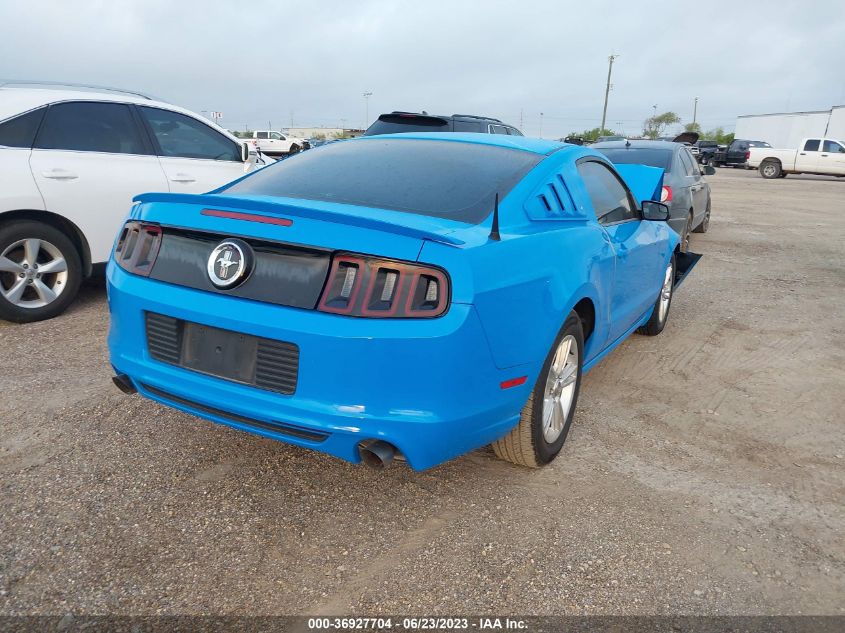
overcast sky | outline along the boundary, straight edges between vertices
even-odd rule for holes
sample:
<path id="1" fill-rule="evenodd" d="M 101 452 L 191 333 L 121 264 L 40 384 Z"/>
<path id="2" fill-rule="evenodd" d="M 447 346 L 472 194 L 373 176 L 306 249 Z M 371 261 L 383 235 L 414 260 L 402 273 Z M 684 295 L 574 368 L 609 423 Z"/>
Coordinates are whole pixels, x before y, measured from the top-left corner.
<path id="1" fill-rule="evenodd" d="M 616 53 L 607 119 L 609 127 L 636 134 L 653 111 L 675 110 L 686 123 L 692 120 L 694 97 L 699 96 L 698 119 L 705 129 L 721 126 L 732 130 L 737 114 L 823 109 L 845 101 L 845 0 L 626 1 L 559 2 L 554 0 L 413 2 L 374 0 L 197 2 L 193 0 L 38 1 L 0 0 L 0 77 L 103 84 L 141 90 L 198 112 L 215 110 L 223 112 L 222 126 L 233 129 L 316 125 L 358 127 L 365 123 L 365 92 L 370 92 L 369 119 L 391 109 L 492 115 L 523 128 L 526 135 L 540 135 L 552 138 L 600 125 L 609 54 Z"/>

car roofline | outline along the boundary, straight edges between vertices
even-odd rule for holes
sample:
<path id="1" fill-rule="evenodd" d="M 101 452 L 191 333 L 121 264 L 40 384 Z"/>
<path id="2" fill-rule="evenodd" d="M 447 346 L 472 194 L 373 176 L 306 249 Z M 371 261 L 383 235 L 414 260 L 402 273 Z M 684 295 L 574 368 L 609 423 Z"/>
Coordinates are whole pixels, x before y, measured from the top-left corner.
<path id="1" fill-rule="evenodd" d="M 346 140 L 346 142 L 385 140 L 424 140 L 485 145 L 510 149 L 547 156 L 562 149 L 579 146 L 561 142 L 522 136 L 464 132 L 405 132 L 399 133 L 364 136 Z"/>
<path id="2" fill-rule="evenodd" d="M 48 81 L 0 79 L 0 88 L 13 88 L 18 87 L 22 89 L 37 89 L 40 87 L 51 90 L 59 91 L 64 90 L 73 91 L 82 89 L 94 92 L 113 93 L 117 93 L 135 96 L 146 100 L 163 102 L 162 100 L 148 94 L 137 91 L 107 86 L 91 84 Z"/>

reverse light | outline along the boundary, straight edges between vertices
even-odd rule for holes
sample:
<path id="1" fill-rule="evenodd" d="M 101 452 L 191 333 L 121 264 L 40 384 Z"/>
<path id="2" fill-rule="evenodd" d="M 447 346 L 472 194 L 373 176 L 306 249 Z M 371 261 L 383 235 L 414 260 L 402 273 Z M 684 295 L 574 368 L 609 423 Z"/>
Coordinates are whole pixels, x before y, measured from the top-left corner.
<path id="1" fill-rule="evenodd" d="M 670 186 L 663 186 L 662 189 L 660 202 L 664 203 L 672 201 L 672 190 Z"/>
<path id="2" fill-rule="evenodd" d="M 143 223 L 135 221 L 128 221 L 122 229 L 114 250 L 114 260 L 122 268 L 131 273 L 145 276 L 149 276 L 158 254 L 161 243 L 161 228 L 157 225 Z"/>
<path id="3" fill-rule="evenodd" d="M 332 260 L 329 275 L 317 309 L 324 312 L 353 316 L 375 318 L 430 318 L 442 315 L 448 308 L 450 285 L 445 271 L 432 267 L 387 259 L 347 254 L 338 254 Z"/>

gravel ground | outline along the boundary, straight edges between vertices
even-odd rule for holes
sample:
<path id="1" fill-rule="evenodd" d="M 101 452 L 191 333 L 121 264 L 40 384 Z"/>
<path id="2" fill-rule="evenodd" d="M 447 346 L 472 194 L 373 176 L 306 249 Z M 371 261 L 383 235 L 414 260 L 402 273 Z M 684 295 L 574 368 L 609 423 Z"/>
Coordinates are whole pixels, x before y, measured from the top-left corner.
<path id="1" fill-rule="evenodd" d="M 105 341 L 108 316 L 102 285 L 89 285 L 69 313 L 52 321 L 18 327 L 0 321 L 0 614 L 319 614 L 458 613 L 609 614 L 845 614 L 845 439 L 842 432 L 845 376 L 845 256 L 845 181 L 810 177 L 767 181 L 750 172 L 722 169 L 712 179 L 714 210 L 710 233 L 693 236 L 693 248 L 706 255 L 674 300 L 668 329 L 658 338 L 634 336 L 584 378 L 575 424 L 562 454 L 550 467 L 535 472 L 499 462 L 487 448 L 421 474 L 397 465 L 381 473 L 219 426 L 119 392 L 111 384 Z"/>

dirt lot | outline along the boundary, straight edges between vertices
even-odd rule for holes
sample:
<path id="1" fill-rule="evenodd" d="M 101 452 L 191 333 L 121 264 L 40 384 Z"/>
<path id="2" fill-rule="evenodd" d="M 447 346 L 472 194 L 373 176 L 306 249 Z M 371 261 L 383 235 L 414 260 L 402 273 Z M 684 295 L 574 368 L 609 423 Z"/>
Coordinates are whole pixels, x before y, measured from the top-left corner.
<path id="1" fill-rule="evenodd" d="M 486 448 L 423 474 L 400 467 L 378 472 L 218 426 L 117 391 L 111 384 L 105 341 L 108 318 L 103 287 L 87 287 L 75 307 L 57 320 L 24 326 L 0 325 L 0 613 L 256 613 L 269 614 L 351 613 L 716 614 L 845 614 L 845 416 L 845 180 L 794 177 L 768 182 L 749 172 L 722 169 L 712 178 L 714 209 L 711 231 L 693 238 L 693 248 L 706 255 L 674 300 L 668 329 L 658 338 L 633 337 L 585 377 L 573 431 L 559 460 L 542 471 L 524 470 L 499 461 Z"/>

